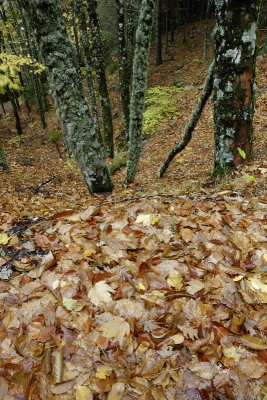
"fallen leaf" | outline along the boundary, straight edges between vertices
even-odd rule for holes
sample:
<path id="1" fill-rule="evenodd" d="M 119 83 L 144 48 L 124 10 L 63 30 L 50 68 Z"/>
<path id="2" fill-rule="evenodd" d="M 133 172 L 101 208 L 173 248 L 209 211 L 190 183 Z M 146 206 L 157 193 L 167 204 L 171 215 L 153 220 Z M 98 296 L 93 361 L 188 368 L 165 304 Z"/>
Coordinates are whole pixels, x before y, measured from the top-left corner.
<path id="1" fill-rule="evenodd" d="M 110 366 L 106 365 L 102 365 L 98 367 L 97 366 L 97 370 L 95 376 L 100 379 L 105 379 L 111 375 L 112 373 L 112 368 Z"/>
<path id="2" fill-rule="evenodd" d="M 177 289 L 178 290 L 180 290 L 183 286 L 183 279 L 182 275 L 176 270 L 174 269 L 169 272 L 169 276 L 167 280 L 168 285 Z"/>
<path id="3" fill-rule="evenodd" d="M 124 338 L 125 336 L 129 335 L 130 331 L 130 326 L 125 320 L 120 317 L 114 316 L 112 320 L 105 323 L 99 328 L 102 332 L 104 337 L 117 340 L 121 346 L 123 344 Z"/>
<path id="4" fill-rule="evenodd" d="M 93 396 L 92 392 L 88 387 L 84 386 L 78 386 L 76 390 L 76 400 L 93 400 Z"/>
<path id="5" fill-rule="evenodd" d="M 6 233 L 0 233 L 0 244 L 5 245 L 9 242 L 10 239 Z"/>
<path id="6" fill-rule="evenodd" d="M 88 294 L 88 297 L 91 302 L 96 306 L 108 304 L 112 302 L 113 301 L 112 297 L 110 293 L 114 293 L 116 291 L 115 290 L 111 288 L 112 287 L 103 281 L 100 281 L 95 284 L 93 288 L 91 288 Z"/>

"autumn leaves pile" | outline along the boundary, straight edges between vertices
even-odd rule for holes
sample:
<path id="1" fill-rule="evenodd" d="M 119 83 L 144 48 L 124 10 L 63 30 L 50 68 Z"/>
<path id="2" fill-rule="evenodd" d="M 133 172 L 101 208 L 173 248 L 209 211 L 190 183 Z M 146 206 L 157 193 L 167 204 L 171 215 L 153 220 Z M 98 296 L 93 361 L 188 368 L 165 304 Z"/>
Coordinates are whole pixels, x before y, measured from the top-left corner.
<path id="1" fill-rule="evenodd" d="M 267 266 L 266 227 L 264 217 L 266 202 L 263 198 L 256 201 L 166 200 L 151 199 L 123 204 L 98 207 L 91 206 L 80 214 L 67 210 L 37 224 L 29 224 L 26 229 L 15 234 L 12 228 L 18 222 L 7 213 L 2 214 L 1 264 L 12 263 L 11 253 L 3 250 L 20 251 L 31 244 L 31 252 L 16 260 L 11 278 L 0 281 L 1 335 L 0 354 L 1 363 L 0 392 L 3 399 L 16 399 L 23 394 L 29 399 L 87 399 L 129 400 L 196 399 L 267 399 L 267 362 Z"/>

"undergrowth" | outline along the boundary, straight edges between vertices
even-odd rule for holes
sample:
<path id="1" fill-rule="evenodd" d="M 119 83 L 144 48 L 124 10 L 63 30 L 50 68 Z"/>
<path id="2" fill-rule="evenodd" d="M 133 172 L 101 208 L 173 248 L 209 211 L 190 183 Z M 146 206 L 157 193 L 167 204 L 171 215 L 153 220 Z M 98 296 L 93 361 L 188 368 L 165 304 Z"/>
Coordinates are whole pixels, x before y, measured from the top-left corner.
<path id="1" fill-rule="evenodd" d="M 183 88 L 178 88 L 159 86 L 158 86 L 148 89 L 145 102 L 146 110 L 145 108 L 144 117 L 143 130 L 145 135 L 153 135 L 156 129 L 163 121 L 179 115 L 177 104 L 177 96 L 183 92 Z"/>

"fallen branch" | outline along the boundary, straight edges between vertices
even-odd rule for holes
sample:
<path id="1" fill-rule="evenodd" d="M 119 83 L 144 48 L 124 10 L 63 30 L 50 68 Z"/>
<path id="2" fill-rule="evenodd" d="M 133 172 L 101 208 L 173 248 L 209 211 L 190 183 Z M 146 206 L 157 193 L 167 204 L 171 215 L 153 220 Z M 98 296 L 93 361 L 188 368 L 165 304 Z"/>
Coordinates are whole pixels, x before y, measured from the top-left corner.
<path id="1" fill-rule="evenodd" d="M 54 175 L 50 177 L 39 183 L 37 186 L 29 188 L 35 193 L 36 194 L 37 194 L 41 191 L 42 187 L 54 180 L 56 180 L 56 176 Z"/>
<path id="2" fill-rule="evenodd" d="M 171 151 L 158 171 L 157 175 L 160 179 L 167 169 L 173 158 L 185 148 L 192 139 L 193 132 L 199 120 L 203 110 L 212 92 L 213 88 L 213 81 L 215 64 L 214 59 L 209 68 L 205 84 L 200 98 L 198 103 L 191 116 L 191 118 L 184 130 L 184 133 L 182 138 L 174 147 Z"/>

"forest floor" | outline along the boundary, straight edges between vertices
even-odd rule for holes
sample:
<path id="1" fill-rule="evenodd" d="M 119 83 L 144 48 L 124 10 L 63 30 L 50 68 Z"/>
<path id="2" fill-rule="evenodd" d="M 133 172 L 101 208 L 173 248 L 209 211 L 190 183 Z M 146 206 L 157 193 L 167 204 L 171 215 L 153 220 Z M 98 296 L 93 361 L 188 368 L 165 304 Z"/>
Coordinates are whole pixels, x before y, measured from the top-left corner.
<path id="1" fill-rule="evenodd" d="M 124 169 L 114 175 L 115 190 L 111 196 L 90 198 L 77 167 L 67 156 L 61 141 L 58 148 L 48 141 L 49 135 L 60 130 L 53 106 L 47 117 L 48 127 L 46 131 L 40 130 L 37 113 L 22 111 L 24 134 L 20 140 L 16 135 L 12 116 L 8 114 L 0 119 L 0 134 L 11 168 L 10 174 L 0 173 L 0 383 L 0 398 L 4 400 L 97 400 L 170 400 L 233 399 L 244 400 L 267 399 L 267 294 L 266 197 L 267 55 L 263 54 L 258 58 L 258 83 L 255 118 L 255 160 L 233 174 L 222 182 L 215 182 L 211 179 L 213 163 L 213 122 L 211 101 L 207 106 L 197 127 L 192 142 L 172 163 L 162 180 L 156 180 L 156 171 L 172 146 L 178 140 L 200 94 L 208 64 L 203 61 L 203 23 L 188 26 L 187 42 L 182 42 L 183 32 L 177 35 L 174 47 L 165 52 L 163 65 L 150 68 L 149 87 L 172 86 L 177 77 L 183 82 L 184 90 L 174 98 L 179 114 L 164 119 L 152 136 L 146 136 L 138 175 L 135 184 L 126 186 L 123 182 Z M 118 137 L 122 129 L 116 78 L 112 74 L 109 78 L 115 113 L 114 123 Z M 161 193 L 170 197 L 149 196 Z"/>

